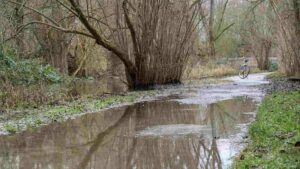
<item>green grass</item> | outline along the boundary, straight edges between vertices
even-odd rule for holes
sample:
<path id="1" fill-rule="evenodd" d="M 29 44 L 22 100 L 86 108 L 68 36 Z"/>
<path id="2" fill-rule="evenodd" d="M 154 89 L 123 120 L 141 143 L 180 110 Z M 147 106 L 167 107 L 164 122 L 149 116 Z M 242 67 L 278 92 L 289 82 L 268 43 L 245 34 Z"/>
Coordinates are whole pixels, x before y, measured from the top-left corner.
<path id="1" fill-rule="evenodd" d="M 300 169 L 300 147 L 298 147 L 300 139 L 300 91 L 293 91 L 295 92 L 283 93 L 276 93 L 266 97 L 259 109 L 257 115 L 257 120 L 250 126 L 249 131 L 251 142 L 245 150 L 235 162 L 233 168 L 242 169 L 254 168 L 275 169 Z"/>
<path id="2" fill-rule="evenodd" d="M 1 117 L 0 124 L 2 120 L 2 130 L 10 134 L 14 134 L 23 131 L 27 129 L 34 129 L 53 122 L 60 122 L 73 117 L 77 115 L 89 112 L 93 112 L 116 105 L 119 105 L 123 103 L 130 103 L 134 102 L 143 95 L 149 95 L 146 93 L 131 93 L 125 96 L 116 95 L 100 98 L 90 98 L 69 102 L 63 105 L 49 106 L 45 106 L 41 108 L 37 109 L 31 109 L 25 110 L 30 113 L 21 113 L 9 119 L 4 121 L 4 118 Z"/>
<path id="3" fill-rule="evenodd" d="M 158 90 L 154 90 L 150 91 L 146 91 L 130 92 L 125 95 L 114 95 L 103 97 L 98 97 L 82 98 L 78 100 L 74 101 L 66 102 L 64 104 L 56 105 L 45 105 L 38 108 L 29 108 L 24 110 L 24 107 L 21 107 L 21 111 L 9 118 L 5 116 L 0 114 L 0 133 L 2 132 L 10 134 L 18 133 L 28 129 L 35 129 L 53 122 L 61 122 L 67 119 L 72 118 L 78 115 L 91 112 L 96 112 L 109 107 L 116 106 L 127 103 L 131 103 L 135 102 L 144 97 L 148 96 L 152 97 L 158 94 Z"/>

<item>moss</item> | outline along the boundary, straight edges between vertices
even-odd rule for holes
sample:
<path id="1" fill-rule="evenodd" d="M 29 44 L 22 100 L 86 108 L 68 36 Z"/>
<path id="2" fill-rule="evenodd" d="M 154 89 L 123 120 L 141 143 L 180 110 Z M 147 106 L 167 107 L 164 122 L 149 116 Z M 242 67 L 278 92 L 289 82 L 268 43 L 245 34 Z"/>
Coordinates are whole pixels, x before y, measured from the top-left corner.
<path id="1" fill-rule="evenodd" d="M 300 140 L 300 91 L 294 91 L 296 92 L 282 93 L 276 93 L 265 98 L 257 113 L 257 120 L 250 126 L 249 131 L 251 142 L 246 149 L 236 161 L 234 167 L 238 169 L 249 168 L 300 168 L 300 149 L 298 145 Z"/>

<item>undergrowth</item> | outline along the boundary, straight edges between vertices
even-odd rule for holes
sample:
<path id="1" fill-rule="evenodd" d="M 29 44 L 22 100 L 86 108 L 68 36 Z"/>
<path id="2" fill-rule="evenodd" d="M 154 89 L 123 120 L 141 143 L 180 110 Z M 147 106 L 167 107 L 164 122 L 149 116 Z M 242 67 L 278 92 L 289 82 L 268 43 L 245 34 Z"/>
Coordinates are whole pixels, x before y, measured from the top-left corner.
<path id="1" fill-rule="evenodd" d="M 20 107 L 26 108 L 31 107 L 37 107 L 42 104 L 48 104 L 52 102 L 56 99 L 61 99 L 64 92 L 60 90 L 62 85 L 64 81 L 64 76 L 63 76 L 51 66 L 47 64 L 43 64 L 42 60 L 34 59 L 23 59 L 16 57 L 13 51 L 9 51 L 5 53 L 0 50 L 0 112 L 8 109 L 12 109 Z"/>
<path id="2" fill-rule="evenodd" d="M 30 85 L 40 83 L 38 82 L 58 83 L 63 81 L 63 77 L 51 66 L 47 64 L 42 64 L 40 60 L 36 59 L 18 59 L 14 57 L 14 54 L 8 53 L 9 54 L 4 54 L 4 53 L 0 51 L 0 79 L 3 81 L 8 81 L 12 83 L 14 85 Z"/>
<path id="3" fill-rule="evenodd" d="M 10 134 L 12 134 L 23 131 L 27 129 L 32 129 L 54 122 L 60 122 L 73 117 L 80 114 L 90 112 L 94 112 L 112 106 L 125 103 L 131 103 L 136 101 L 142 95 L 139 93 L 132 93 L 124 96 L 119 95 L 111 96 L 103 98 L 99 97 L 100 98 L 90 98 L 77 100 L 72 102 L 68 102 L 63 105 L 58 105 L 54 106 L 48 105 L 49 106 L 44 106 L 38 109 L 33 109 L 23 110 L 27 112 L 22 114 L 13 116 L 14 117 L 7 120 L 2 119 L 2 129 L 1 130 Z M 1 119 L 0 122 L 1 125 Z"/>

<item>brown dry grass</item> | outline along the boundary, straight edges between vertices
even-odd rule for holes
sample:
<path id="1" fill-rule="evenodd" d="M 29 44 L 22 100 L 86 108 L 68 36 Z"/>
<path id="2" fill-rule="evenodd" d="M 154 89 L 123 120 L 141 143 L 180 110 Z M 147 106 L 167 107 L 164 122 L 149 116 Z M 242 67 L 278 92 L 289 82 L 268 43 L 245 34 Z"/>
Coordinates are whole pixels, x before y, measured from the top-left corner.
<path id="1" fill-rule="evenodd" d="M 222 77 L 229 76 L 238 75 L 239 69 L 239 65 L 225 64 L 208 63 L 208 64 L 197 66 L 194 67 L 190 69 L 185 72 L 184 80 L 188 80 L 205 78 L 210 77 Z M 256 73 L 261 72 L 258 68 L 254 67 L 251 66 L 251 73 Z"/>
<path id="2" fill-rule="evenodd" d="M 221 77 L 225 76 L 234 75 L 238 74 L 238 69 L 235 68 L 230 65 L 219 65 L 211 63 L 202 66 L 198 66 L 186 71 L 184 78 L 185 79 L 199 79 L 209 77 Z"/>
<path id="3" fill-rule="evenodd" d="M 0 111 L 3 111 L 8 109 L 25 108 L 35 108 L 41 106 L 39 105 L 48 104 L 52 104 L 58 101 L 59 100 L 64 100 L 66 92 L 58 86 L 53 86 L 51 87 L 47 85 L 42 83 L 40 84 L 27 86 L 25 85 L 12 85 L 11 83 L 7 82 L 6 83 L 2 83 L 0 86 Z"/>

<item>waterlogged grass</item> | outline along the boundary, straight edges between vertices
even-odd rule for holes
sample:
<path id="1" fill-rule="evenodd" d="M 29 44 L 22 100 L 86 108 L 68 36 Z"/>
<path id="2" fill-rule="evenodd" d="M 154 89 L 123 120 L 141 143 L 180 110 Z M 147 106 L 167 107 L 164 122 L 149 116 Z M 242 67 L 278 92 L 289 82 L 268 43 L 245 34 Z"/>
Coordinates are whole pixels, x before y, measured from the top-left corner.
<path id="1" fill-rule="evenodd" d="M 17 115 L 5 122 L 2 122 L 2 130 L 7 133 L 12 134 L 29 129 L 34 129 L 52 122 L 60 122 L 73 117 L 77 115 L 89 112 L 93 112 L 116 105 L 127 103 L 131 103 L 136 101 L 143 96 L 147 95 L 148 96 L 155 95 L 155 93 L 150 91 L 150 92 L 139 93 L 135 92 L 122 96 L 118 95 L 105 97 L 101 98 L 91 98 L 79 100 L 67 103 L 63 105 L 51 106 L 43 107 L 39 109 L 25 110 L 30 113 L 28 113 L 21 115 Z M 0 122 L 3 121 L 3 118 Z"/>
<path id="2" fill-rule="evenodd" d="M 263 102 L 258 111 L 257 116 L 257 120 L 250 126 L 249 130 L 251 142 L 245 150 L 236 161 L 233 168 L 242 169 L 254 168 L 279 169 L 300 169 L 300 91 L 293 91 L 295 92 L 283 93 L 276 93 L 267 97 Z"/>
<path id="3" fill-rule="evenodd" d="M 95 109 L 102 109 L 108 106 L 115 105 L 113 104 L 120 103 L 128 102 L 130 103 L 135 101 L 137 97 L 136 95 L 131 95 L 129 96 L 121 96 L 105 98 L 105 99 L 96 100 L 92 103 L 92 107 L 93 105 Z"/>

